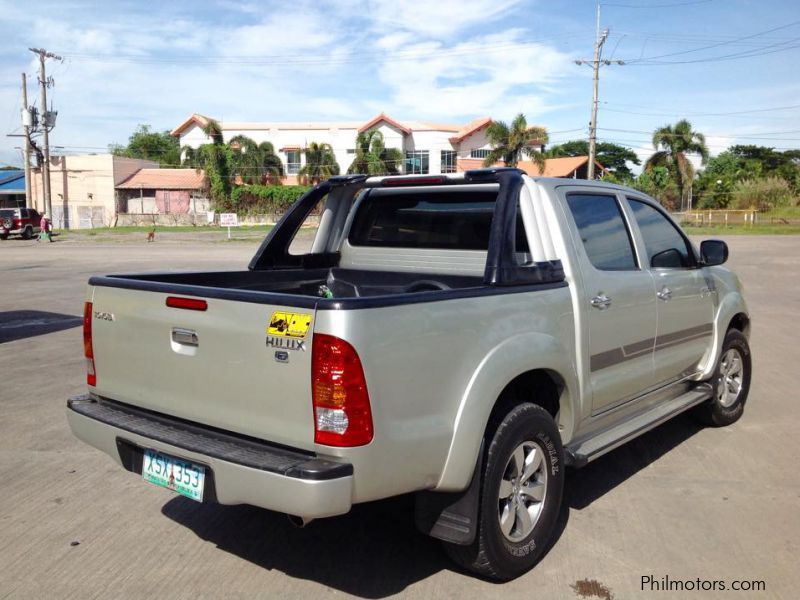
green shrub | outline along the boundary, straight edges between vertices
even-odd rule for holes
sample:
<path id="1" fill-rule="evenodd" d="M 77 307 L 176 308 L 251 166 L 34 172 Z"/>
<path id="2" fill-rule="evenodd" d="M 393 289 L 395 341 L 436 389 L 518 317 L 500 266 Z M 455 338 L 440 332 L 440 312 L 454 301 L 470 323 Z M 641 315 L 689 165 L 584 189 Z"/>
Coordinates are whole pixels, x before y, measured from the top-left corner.
<path id="1" fill-rule="evenodd" d="M 748 209 L 767 210 L 794 205 L 796 202 L 790 184 L 785 180 L 775 175 L 763 178 L 755 179 L 749 179 L 736 183 L 733 190 L 734 204 L 737 209 Z"/>
<path id="2" fill-rule="evenodd" d="M 310 189 L 306 186 L 296 185 L 261 185 L 253 184 L 238 186 L 232 190 L 230 202 L 230 209 L 242 215 L 269 214 L 276 214 L 284 212 L 298 199 Z"/>

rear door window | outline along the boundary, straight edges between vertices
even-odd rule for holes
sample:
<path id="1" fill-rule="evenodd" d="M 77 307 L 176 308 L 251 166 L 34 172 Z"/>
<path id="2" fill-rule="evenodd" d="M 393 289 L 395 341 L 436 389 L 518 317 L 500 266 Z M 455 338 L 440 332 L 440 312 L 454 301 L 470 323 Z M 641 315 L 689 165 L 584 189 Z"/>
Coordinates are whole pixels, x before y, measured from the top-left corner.
<path id="1" fill-rule="evenodd" d="M 430 190 L 386 192 L 382 190 L 364 198 L 355 217 L 348 239 L 351 245 L 360 246 L 487 251 L 497 195 L 496 191 L 479 190 L 435 191 Z M 528 246 L 520 213 L 517 209 L 516 252 L 528 253 Z"/>
<path id="2" fill-rule="evenodd" d="M 567 203 L 581 237 L 588 258 L 594 267 L 600 270 L 633 270 L 637 268 L 632 241 L 615 195 L 572 193 L 567 195 Z"/>

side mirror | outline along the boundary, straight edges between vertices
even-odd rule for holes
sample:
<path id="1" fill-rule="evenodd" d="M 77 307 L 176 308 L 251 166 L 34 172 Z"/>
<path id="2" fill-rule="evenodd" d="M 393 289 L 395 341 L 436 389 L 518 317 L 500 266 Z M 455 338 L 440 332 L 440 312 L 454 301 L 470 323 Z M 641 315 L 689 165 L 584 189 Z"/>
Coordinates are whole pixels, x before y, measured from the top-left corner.
<path id="1" fill-rule="evenodd" d="M 651 267 L 656 268 L 680 268 L 685 266 L 682 254 L 676 248 L 671 248 L 655 254 L 651 259 Z"/>
<path id="2" fill-rule="evenodd" d="M 728 248 L 726 243 L 721 240 L 704 240 L 700 246 L 700 250 L 701 260 L 704 266 L 711 266 L 720 265 L 726 262 L 728 258 Z"/>

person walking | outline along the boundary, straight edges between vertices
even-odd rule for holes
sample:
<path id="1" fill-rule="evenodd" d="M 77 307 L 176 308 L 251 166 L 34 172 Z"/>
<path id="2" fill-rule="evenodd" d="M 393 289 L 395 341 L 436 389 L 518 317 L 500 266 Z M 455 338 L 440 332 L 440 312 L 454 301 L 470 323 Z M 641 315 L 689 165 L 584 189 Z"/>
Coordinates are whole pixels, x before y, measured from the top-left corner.
<path id="1" fill-rule="evenodd" d="M 40 231 L 39 236 L 37 239 L 37 243 L 43 239 L 45 239 L 51 242 L 53 241 L 52 236 L 51 225 L 49 220 L 46 214 L 43 214 L 41 218 L 40 225 Z"/>

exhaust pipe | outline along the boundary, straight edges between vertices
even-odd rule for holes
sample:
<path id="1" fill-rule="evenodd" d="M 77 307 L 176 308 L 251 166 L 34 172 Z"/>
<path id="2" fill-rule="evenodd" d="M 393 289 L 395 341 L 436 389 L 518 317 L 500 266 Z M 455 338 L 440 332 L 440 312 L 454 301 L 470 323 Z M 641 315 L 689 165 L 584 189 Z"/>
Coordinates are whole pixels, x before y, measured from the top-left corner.
<path id="1" fill-rule="evenodd" d="M 287 518 L 291 524 L 298 528 L 304 528 L 309 524 L 315 519 L 309 519 L 302 517 L 287 514 Z"/>

